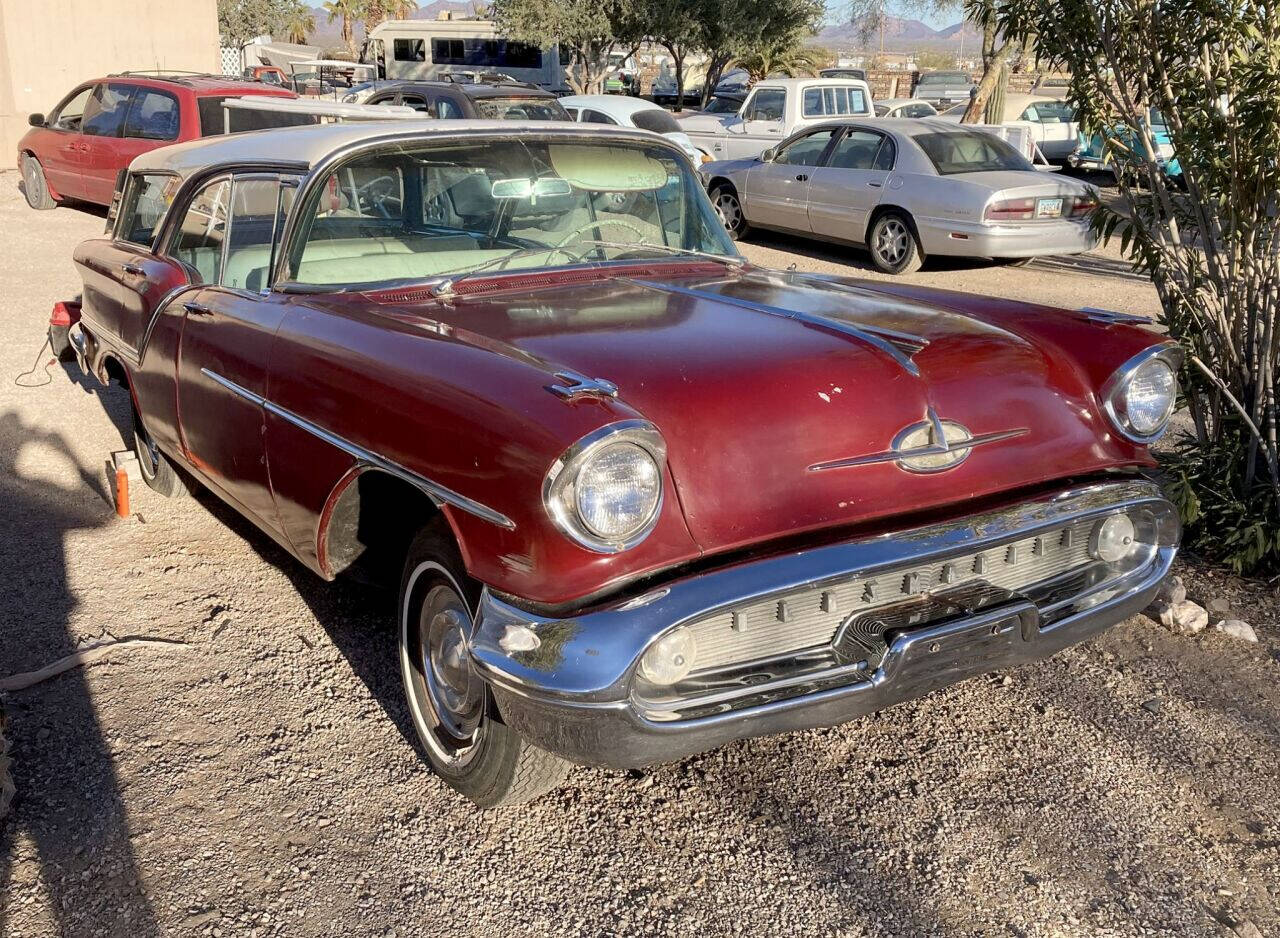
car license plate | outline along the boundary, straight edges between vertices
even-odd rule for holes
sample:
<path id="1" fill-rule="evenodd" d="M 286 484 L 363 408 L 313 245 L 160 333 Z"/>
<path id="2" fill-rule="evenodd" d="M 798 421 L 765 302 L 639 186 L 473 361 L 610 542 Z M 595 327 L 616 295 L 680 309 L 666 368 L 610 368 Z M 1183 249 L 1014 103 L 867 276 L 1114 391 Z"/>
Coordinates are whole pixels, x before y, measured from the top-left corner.
<path id="1" fill-rule="evenodd" d="M 1059 198 L 1042 198 L 1038 200 L 1036 212 L 1037 217 L 1061 217 L 1063 210 L 1063 200 L 1060 196 Z"/>

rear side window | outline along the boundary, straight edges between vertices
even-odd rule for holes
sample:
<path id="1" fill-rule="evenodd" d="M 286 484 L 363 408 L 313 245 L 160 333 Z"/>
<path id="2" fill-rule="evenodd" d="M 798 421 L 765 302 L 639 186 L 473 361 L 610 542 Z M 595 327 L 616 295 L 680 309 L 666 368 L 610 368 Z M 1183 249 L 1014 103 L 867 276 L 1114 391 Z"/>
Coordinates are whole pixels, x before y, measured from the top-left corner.
<path id="1" fill-rule="evenodd" d="M 226 256 L 218 283 L 226 287 L 257 292 L 265 289 L 269 281 L 269 272 L 275 259 L 276 241 L 295 191 L 292 187 L 282 187 L 278 178 L 235 179 L 232 190 Z"/>
<path id="2" fill-rule="evenodd" d="M 170 254 L 196 271 L 202 283 L 215 284 L 220 277 L 223 245 L 226 233 L 226 220 L 231 184 L 227 178 L 209 183 L 194 196 L 183 217 L 170 249 Z"/>
<path id="3" fill-rule="evenodd" d="M 616 121 L 602 112 L 589 108 L 584 110 L 582 120 L 585 122 L 611 125 L 615 125 Z"/>
<path id="4" fill-rule="evenodd" d="M 670 113 L 660 108 L 654 108 L 635 112 L 632 118 L 633 124 L 638 128 L 662 134 L 681 131 L 678 123 Z"/>
<path id="5" fill-rule="evenodd" d="M 178 177 L 166 174 L 131 175 L 128 183 L 117 229 L 119 239 L 143 246 L 150 246 L 154 238 L 155 231 L 170 205 L 179 185 Z"/>
<path id="6" fill-rule="evenodd" d="M 565 120 L 569 119 L 564 109 L 554 97 L 513 96 L 509 97 L 487 97 L 473 99 L 478 117 L 488 119 L 531 120 Z"/>
<path id="7" fill-rule="evenodd" d="M 867 170 L 875 168 L 884 168 L 877 165 L 877 157 L 883 139 L 880 134 L 864 130 L 850 129 L 838 142 L 829 162 L 830 166 L 834 168 Z M 893 157 L 890 153 L 890 166 Z"/>
<path id="8" fill-rule="evenodd" d="M 89 100 L 84 115 L 81 128 L 81 133 L 94 136 L 115 137 L 121 134 L 129 108 L 133 89 L 130 85 L 114 84 L 99 84 Z"/>
<path id="9" fill-rule="evenodd" d="M 436 99 L 436 108 L 437 116 L 442 119 L 460 119 L 464 117 L 462 109 L 458 103 L 451 99 L 442 97 Z"/>
<path id="10" fill-rule="evenodd" d="M 802 112 L 804 117 L 833 116 L 870 113 L 864 92 L 859 88 L 839 87 L 807 88 L 803 97 Z"/>
<path id="11" fill-rule="evenodd" d="M 178 137 L 180 116 L 179 103 L 176 97 L 164 91 L 140 87 L 135 92 L 124 126 L 124 135 L 128 137 L 153 140 L 174 140 Z"/>
<path id="12" fill-rule="evenodd" d="M 197 105 L 200 123 L 201 137 L 225 134 L 225 113 L 229 110 L 231 132 L 235 133 L 283 127 L 315 124 L 321 122 L 317 115 L 223 108 L 223 103 L 229 96 L 212 95 L 199 97 Z M 258 99 L 270 100 L 268 96 L 252 96 Z"/>
<path id="13" fill-rule="evenodd" d="M 420 39 L 396 38 L 393 42 L 393 57 L 395 61 L 420 63 L 426 61 L 424 40 Z"/>
<path id="14" fill-rule="evenodd" d="M 401 96 L 401 105 L 410 107 L 417 111 L 425 113 L 429 113 L 427 101 L 425 97 L 420 95 L 405 94 Z"/>

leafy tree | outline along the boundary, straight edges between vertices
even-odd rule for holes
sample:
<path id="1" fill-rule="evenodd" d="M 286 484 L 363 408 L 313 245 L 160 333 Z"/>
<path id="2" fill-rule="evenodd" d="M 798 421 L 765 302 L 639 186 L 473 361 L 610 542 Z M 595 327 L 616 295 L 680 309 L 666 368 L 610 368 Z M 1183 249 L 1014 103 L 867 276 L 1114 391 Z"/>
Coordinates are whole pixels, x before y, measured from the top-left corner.
<path id="1" fill-rule="evenodd" d="M 282 26 L 289 42 L 300 44 L 304 44 L 316 28 L 315 18 L 309 7 L 299 0 L 295 0 L 286 13 Z"/>
<path id="2" fill-rule="evenodd" d="M 374 27 L 387 20 L 398 20 L 408 18 L 411 13 L 418 8 L 417 0 L 363 0 L 360 12 L 366 34 Z"/>
<path id="3" fill-rule="evenodd" d="M 1072 73 L 1070 93 L 1085 134 L 1099 134 L 1117 171 L 1121 207 L 1100 206 L 1092 221 L 1105 238 L 1116 237 L 1136 268 L 1150 274 L 1160 299 L 1162 324 L 1189 353 L 1183 371 L 1183 393 L 1195 430 L 1179 438 L 1176 453 L 1166 460 L 1192 545 L 1242 572 L 1280 570 L 1280 113 L 1280 7 L 1270 0 L 993 0 L 994 19 L 1003 35 L 1036 41 L 1039 56 Z M 1160 157 L 1152 125 L 1161 117 L 1182 173 L 1172 173 Z"/>
<path id="4" fill-rule="evenodd" d="M 697 51 L 700 29 L 697 5 L 689 0 L 647 0 L 644 6 L 648 34 L 652 41 L 664 47 L 671 57 L 674 68 L 676 88 L 676 110 L 683 108 L 685 80 L 685 63 L 690 55 Z"/>
<path id="5" fill-rule="evenodd" d="M 489 10 L 501 33 L 523 41 L 546 47 L 558 44 L 561 61 L 565 63 L 568 82 L 576 93 L 601 93 L 606 80 L 619 69 L 610 56 L 625 49 L 625 58 L 635 54 L 645 35 L 642 12 L 633 0 L 494 0 Z"/>
<path id="6" fill-rule="evenodd" d="M 704 83 L 702 99 L 704 106 L 729 65 L 739 57 L 773 50 L 775 55 L 782 48 L 799 44 L 801 39 L 814 31 L 826 11 L 822 0 L 690 0 L 696 5 L 699 28 L 696 47 L 707 59 L 707 71 Z"/>
<path id="7" fill-rule="evenodd" d="M 221 44 L 228 47 L 241 47 L 258 36 L 282 32 L 294 0 L 218 0 L 217 7 L 218 24 Z"/>
<path id="8" fill-rule="evenodd" d="M 746 71 L 752 83 L 774 75 L 796 77 L 813 75 L 829 61 L 829 54 L 803 46 L 803 37 L 784 37 L 783 39 L 745 52 L 733 60 L 733 65 Z"/>
<path id="9" fill-rule="evenodd" d="M 341 38 L 349 51 L 354 51 L 354 25 L 364 14 L 364 5 L 362 0 L 328 0 L 322 5 L 331 23 L 340 18 L 341 22 Z"/>

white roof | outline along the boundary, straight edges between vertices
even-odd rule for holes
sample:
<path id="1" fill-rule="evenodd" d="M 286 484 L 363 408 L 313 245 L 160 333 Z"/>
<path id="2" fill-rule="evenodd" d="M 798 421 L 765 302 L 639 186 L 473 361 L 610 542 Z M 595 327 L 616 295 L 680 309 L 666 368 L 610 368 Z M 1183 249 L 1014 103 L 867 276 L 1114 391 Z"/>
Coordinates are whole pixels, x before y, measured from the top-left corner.
<path id="1" fill-rule="evenodd" d="M 866 82 L 858 79 L 813 77 L 811 78 L 767 78 L 756 83 L 752 88 L 767 87 L 800 88 L 812 85 L 831 86 L 846 86 L 864 88 L 868 87 Z"/>
<path id="2" fill-rule="evenodd" d="M 566 107 L 592 108 L 610 114 L 627 115 L 646 110 L 666 110 L 643 98 L 621 95 L 571 95 L 558 98 L 559 102 Z"/>
<path id="3" fill-rule="evenodd" d="M 222 106 L 227 109 L 246 110 L 280 113 L 292 113 L 341 118 L 347 120 L 422 120 L 422 114 L 411 107 L 400 105 L 373 105 L 355 104 L 311 98 L 286 98 L 274 95 L 255 95 L 243 97 L 223 99 Z"/>
<path id="4" fill-rule="evenodd" d="M 287 63 L 291 68 L 308 66 L 315 67 L 337 67 L 369 70 L 375 67 L 369 64 L 342 60 L 316 59 L 303 60 L 291 61 Z"/>
<path id="5" fill-rule="evenodd" d="M 538 137 L 557 135 L 581 137 L 587 133 L 592 139 L 618 136 L 652 143 L 654 136 L 645 131 L 597 124 L 587 125 L 565 121 L 448 120 L 423 119 L 415 121 L 329 123 L 216 136 L 159 148 L 142 154 L 131 163 L 130 170 L 136 172 L 171 172 L 186 176 L 214 166 L 264 162 L 296 164 L 310 168 L 335 152 L 359 144 L 380 141 L 446 138 L 499 134 L 504 137 L 523 135 Z"/>

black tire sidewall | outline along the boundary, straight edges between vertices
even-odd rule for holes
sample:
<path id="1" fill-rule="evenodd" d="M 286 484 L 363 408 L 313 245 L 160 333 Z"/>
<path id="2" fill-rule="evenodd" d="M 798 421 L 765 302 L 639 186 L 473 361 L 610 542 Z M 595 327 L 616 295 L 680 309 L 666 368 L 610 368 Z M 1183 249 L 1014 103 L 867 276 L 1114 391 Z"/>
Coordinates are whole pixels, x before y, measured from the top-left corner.
<path id="1" fill-rule="evenodd" d="M 896 212 L 887 212 L 877 218 L 872 227 L 868 247 L 874 266 L 883 273 L 898 274 L 912 268 L 913 264 L 918 265 L 920 250 L 912 225 L 906 217 Z M 874 247 L 878 233 L 882 226 L 893 220 L 897 221 L 906 229 L 908 236 L 908 251 L 897 264 L 891 265 L 883 261 Z"/>
<path id="2" fill-rule="evenodd" d="M 750 228 L 743 213 L 741 199 L 735 190 L 727 186 L 718 186 L 710 193 L 713 203 L 717 208 L 717 217 L 721 217 L 718 208 L 718 202 L 722 194 L 732 197 L 738 207 L 739 222 L 736 228 L 731 228 L 727 225 L 723 225 L 733 241 L 740 240 Z"/>
<path id="3" fill-rule="evenodd" d="M 43 168 L 38 159 L 26 153 L 22 161 L 22 171 L 24 195 L 30 207 L 37 210 L 47 210 L 56 206 L 56 201 L 52 197 L 49 191 Z"/>

